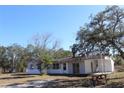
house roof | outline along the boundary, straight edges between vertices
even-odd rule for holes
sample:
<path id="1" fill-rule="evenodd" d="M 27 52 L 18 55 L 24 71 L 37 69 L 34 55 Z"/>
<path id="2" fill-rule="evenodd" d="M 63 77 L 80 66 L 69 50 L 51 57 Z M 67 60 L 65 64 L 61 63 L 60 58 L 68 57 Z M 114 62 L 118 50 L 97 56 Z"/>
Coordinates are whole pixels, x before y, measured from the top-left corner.
<path id="1" fill-rule="evenodd" d="M 101 55 L 103 56 L 99 55 L 96 56 L 96 55 L 93 56 L 87 56 L 83 57 L 79 56 L 75 57 L 70 57 L 62 58 L 54 60 L 54 62 L 74 62 L 78 61 L 78 62 L 82 60 L 96 59 L 105 59 L 106 56 Z"/>

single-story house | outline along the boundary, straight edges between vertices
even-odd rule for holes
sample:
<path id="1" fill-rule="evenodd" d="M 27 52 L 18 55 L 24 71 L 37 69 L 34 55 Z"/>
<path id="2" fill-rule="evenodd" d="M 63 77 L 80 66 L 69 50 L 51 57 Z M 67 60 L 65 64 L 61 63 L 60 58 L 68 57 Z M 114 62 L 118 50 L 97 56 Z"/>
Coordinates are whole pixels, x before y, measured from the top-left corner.
<path id="1" fill-rule="evenodd" d="M 113 72 L 114 70 L 114 62 L 110 57 L 106 56 L 102 56 L 99 55 L 97 56 L 80 57 L 69 57 L 55 60 L 49 67 L 49 69 L 47 69 L 47 73 L 50 74 L 77 74 L 75 75 L 80 74 L 87 74 L 96 73 L 101 72 L 99 73 L 106 72 Z M 29 62 L 28 67 L 28 71 L 27 73 L 34 74 L 35 70 L 36 72 L 37 75 L 38 73 L 37 65 L 36 63 L 38 62 L 33 63 L 34 67 L 34 68 L 31 68 L 32 65 L 31 66 L 32 62 Z M 34 69 L 34 71 L 29 72 L 31 71 L 29 71 L 30 67 L 33 71 Z"/>

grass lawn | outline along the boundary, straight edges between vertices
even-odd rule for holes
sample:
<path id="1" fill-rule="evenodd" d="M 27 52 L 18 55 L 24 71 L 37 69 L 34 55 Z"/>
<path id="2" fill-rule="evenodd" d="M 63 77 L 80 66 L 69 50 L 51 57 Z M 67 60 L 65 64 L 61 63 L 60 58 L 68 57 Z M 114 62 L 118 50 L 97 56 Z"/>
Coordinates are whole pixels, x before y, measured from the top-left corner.
<path id="1" fill-rule="evenodd" d="M 72 86 L 75 82 L 75 85 L 78 81 L 80 84 L 80 79 L 81 81 L 82 77 L 75 77 L 61 76 L 56 76 L 52 75 L 54 76 L 46 75 L 31 75 L 17 74 L 0 74 L 0 87 L 1 87 L 12 84 L 19 84 L 28 83 L 29 81 L 40 80 L 54 80 L 51 82 L 50 83 L 48 86 L 45 87 L 70 87 L 68 86 L 72 87 Z M 70 85 L 71 83 L 72 85 Z"/>
<path id="2" fill-rule="evenodd" d="M 49 83 L 43 87 L 48 88 L 46 87 L 50 88 L 54 87 L 53 88 L 59 87 L 58 88 L 76 87 L 92 87 L 90 82 L 90 78 L 92 77 L 87 76 L 89 77 L 84 77 L 68 76 L 63 76 L 47 75 L 27 75 L 20 73 L 14 73 L 10 74 L 0 74 L 0 87 L 2 87 L 13 84 L 25 84 L 31 81 L 38 80 L 52 80 L 51 82 L 47 82 Z M 110 75 L 108 75 L 108 81 L 106 85 L 98 86 L 95 87 L 109 88 L 124 87 L 124 71 L 120 71 L 122 72 L 115 72 Z"/>

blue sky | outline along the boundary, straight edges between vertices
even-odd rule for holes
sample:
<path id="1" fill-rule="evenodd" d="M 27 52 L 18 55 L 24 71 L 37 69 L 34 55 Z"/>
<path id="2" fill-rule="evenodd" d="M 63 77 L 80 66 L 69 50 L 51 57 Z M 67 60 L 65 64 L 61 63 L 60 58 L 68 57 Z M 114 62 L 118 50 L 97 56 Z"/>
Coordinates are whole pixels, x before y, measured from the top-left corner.
<path id="1" fill-rule="evenodd" d="M 70 45 L 72 45 L 75 41 L 77 31 L 79 31 L 79 27 L 84 25 L 84 23 L 88 22 L 90 14 L 95 14 L 100 11 L 103 10 L 107 6 L 46 6 L 40 5 L 42 6 L 0 6 L 0 45 L 4 45 L 6 46 L 10 45 L 14 43 L 17 43 L 23 46 L 26 46 L 29 42 L 27 41 L 30 41 L 31 37 L 37 33 L 41 34 L 50 33 L 50 34 L 61 42 L 61 47 L 67 50 L 68 50 Z"/>

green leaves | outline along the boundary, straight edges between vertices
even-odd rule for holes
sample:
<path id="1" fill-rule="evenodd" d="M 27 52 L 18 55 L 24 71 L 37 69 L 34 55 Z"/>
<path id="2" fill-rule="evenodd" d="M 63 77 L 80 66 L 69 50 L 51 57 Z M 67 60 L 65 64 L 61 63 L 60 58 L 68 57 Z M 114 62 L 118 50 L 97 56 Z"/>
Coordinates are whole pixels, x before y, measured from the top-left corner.
<path id="1" fill-rule="evenodd" d="M 83 55 L 93 53 L 98 53 L 109 54 L 111 50 L 115 49 L 116 51 L 117 49 L 116 53 L 118 52 L 124 59 L 124 53 L 122 47 L 123 47 L 124 37 L 124 10 L 117 6 L 110 6 L 112 7 L 108 7 L 104 10 L 98 13 L 93 17 L 91 19 L 89 23 L 87 23 L 87 25 L 80 28 L 80 31 L 78 31 L 76 40 L 78 48 L 78 50 L 79 54 Z"/>

